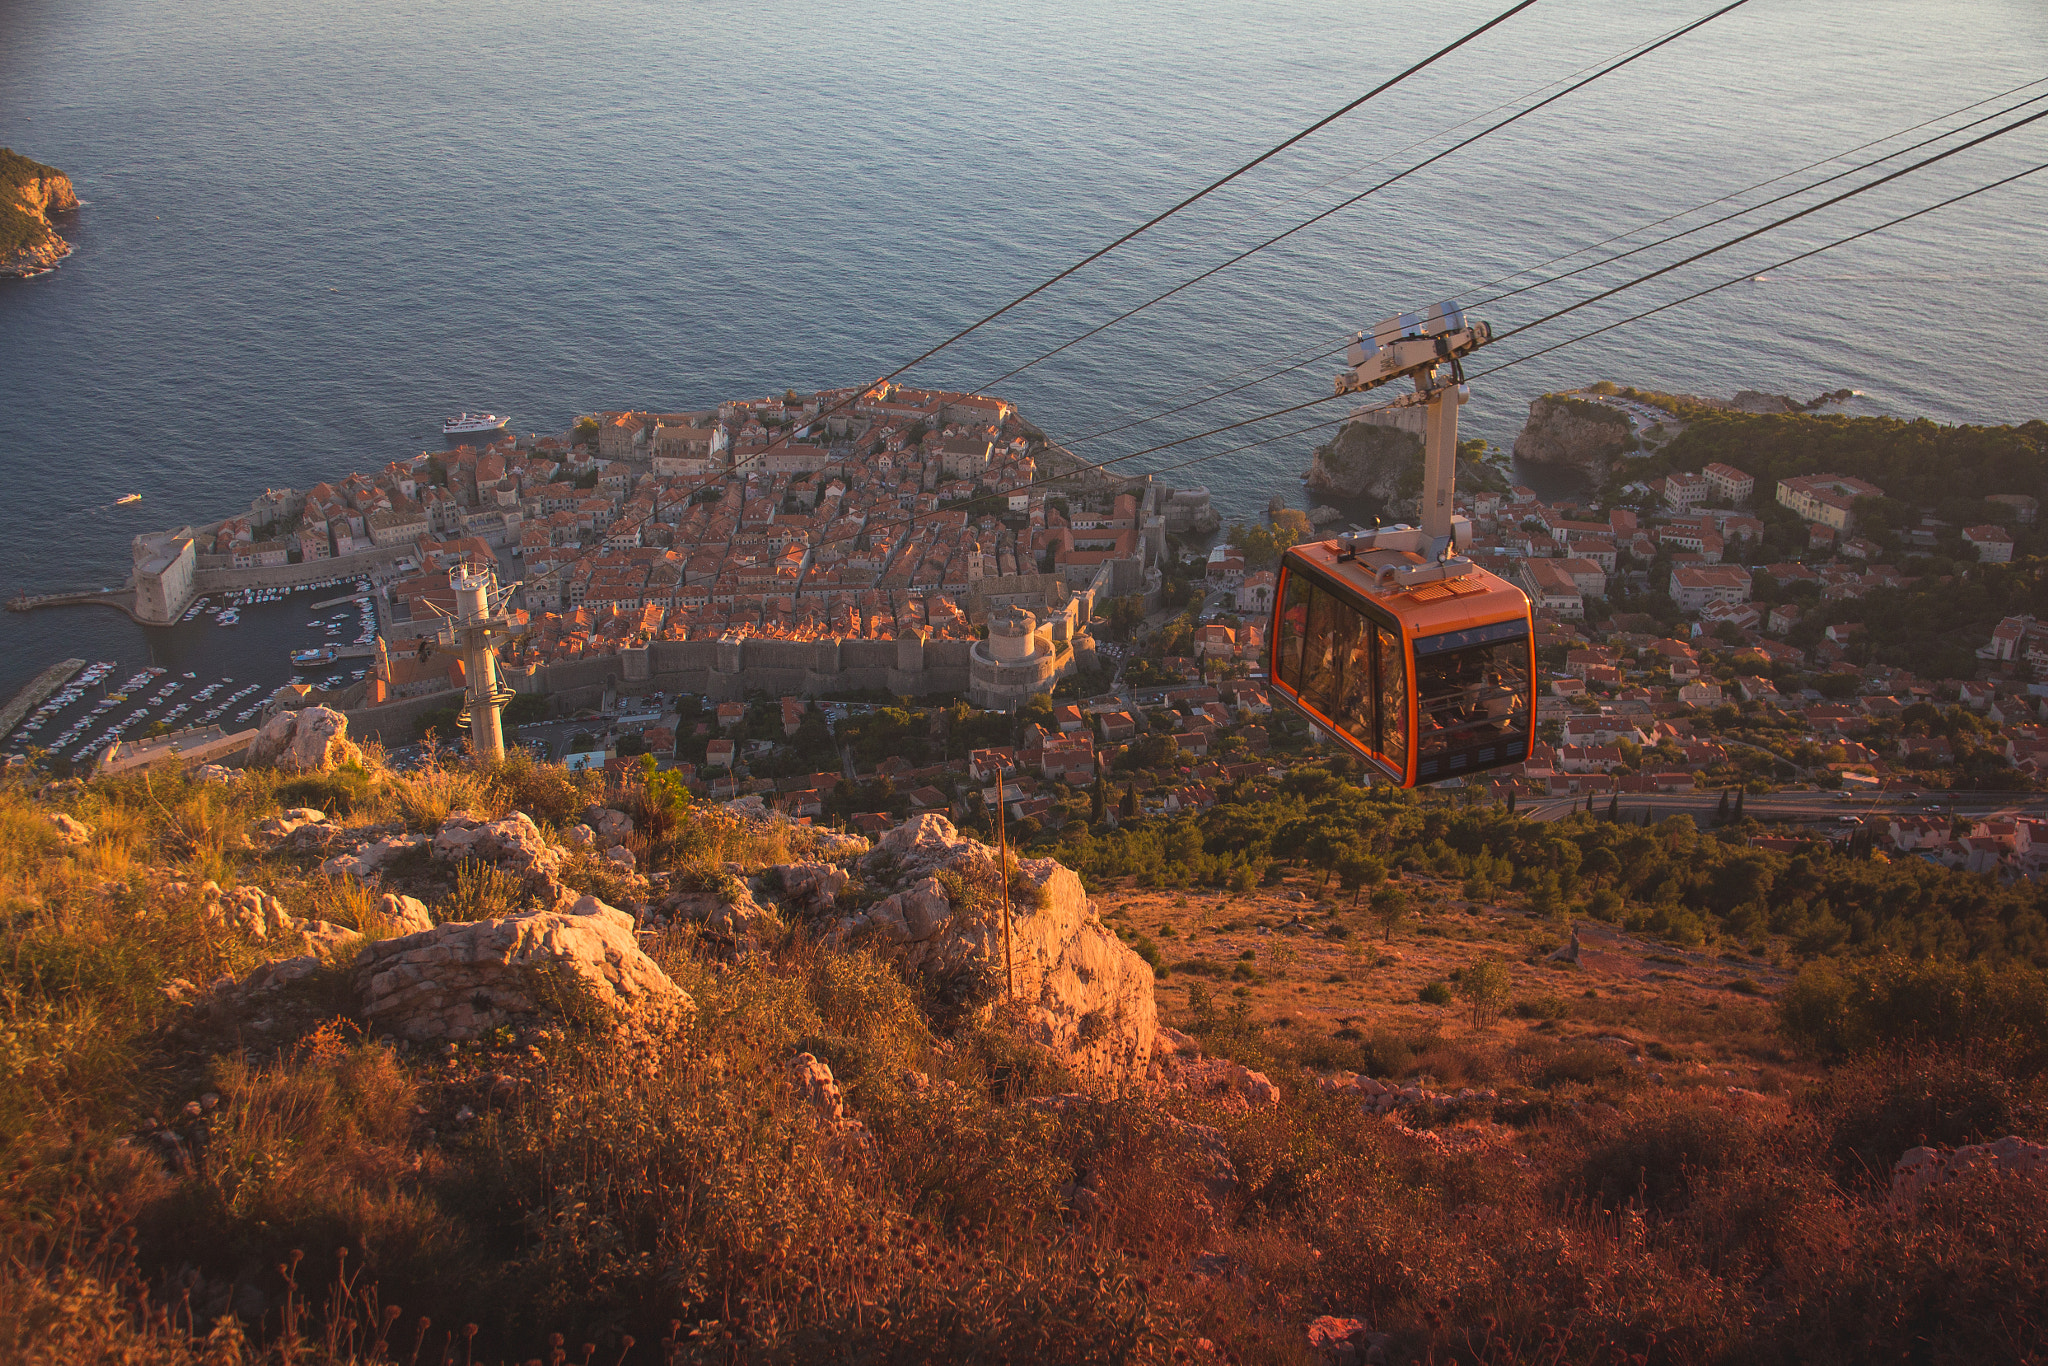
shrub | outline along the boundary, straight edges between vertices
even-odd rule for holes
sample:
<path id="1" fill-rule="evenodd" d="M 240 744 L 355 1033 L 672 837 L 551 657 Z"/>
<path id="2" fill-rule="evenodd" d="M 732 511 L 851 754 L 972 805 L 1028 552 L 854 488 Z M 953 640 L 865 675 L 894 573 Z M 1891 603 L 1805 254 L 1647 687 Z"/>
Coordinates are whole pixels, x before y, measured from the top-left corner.
<path id="1" fill-rule="evenodd" d="M 1912 960 L 1894 954 L 1841 969 L 1827 963 L 1808 963 L 1780 1000 L 1780 1022 L 1786 1033 L 1826 1057 L 1837 1058 L 1879 1047 L 1938 1047 L 1980 1051 L 2020 1074 L 2033 1075 L 2048 1069 L 2048 975 L 2025 964 L 1962 964 L 1942 959 Z"/>
<path id="2" fill-rule="evenodd" d="M 1661 1108 L 1626 1118 L 1617 1134 L 1593 1148 L 1580 1164 L 1579 1179 L 1584 1193 L 1604 1207 L 1614 1209 L 1636 1201 L 1651 1211 L 1668 1214 L 1681 1209 L 1720 1174 L 1752 1162 L 1760 1151 L 1760 1133 L 1742 1113 L 1675 1098 Z"/>
<path id="3" fill-rule="evenodd" d="M 1847 1177 L 1887 1182 L 1891 1167 L 1906 1150 L 1921 1145 L 1949 1147 L 1994 1140 L 2011 1133 L 2034 1138 L 2048 1137 L 2048 1085 L 2039 1080 L 2019 1081 L 1949 1051 L 1866 1058 L 1835 1069 L 1809 1099 L 1822 1127 L 1827 1151 L 1838 1169 Z"/>
<path id="4" fill-rule="evenodd" d="M 1418 997 L 1421 1002 L 1432 1005 L 1443 1006 L 1451 1004 L 1454 999 L 1453 991 L 1449 984 L 1438 979 L 1427 984 L 1420 989 Z"/>
<path id="5" fill-rule="evenodd" d="M 1591 1044 L 1565 1048 L 1545 1058 L 1532 1079 L 1535 1085 L 1547 1089 L 1570 1083 L 1592 1085 L 1625 1077 L 1630 1071 L 1630 1065 L 1615 1051 Z"/>
<path id="6" fill-rule="evenodd" d="M 1475 1027 L 1484 1027 L 1496 1020 L 1508 999 L 1511 983 L 1507 967 L 1496 959 L 1481 959 L 1465 969 L 1459 977 L 1458 994 L 1469 1003 L 1471 1020 Z"/>
<path id="7" fill-rule="evenodd" d="M 441 902 L 438 908 L 441 920 L 470 922 L 508 917 L 517 914 L 524 907 L 525 895 L 523 884 L 516 875 L 480 860 L 464 859 L 457 865 L 455 888 Z"/>
<path id="8" fill-rule="evenodd" d="M 274 789 L 275 800 L 282 806 L 316 808 L 336 816 L 346 816 L 369 804 L 374 784 L 371 775 L 359 765 L 349 765 L 285 780 Z"/>
<path id="9" fill-rule="evenodd" d="M 524 749 L 511 749 L 501 763 L 482 768 L 487 802 L 494 816 L 522 810 L 538 823 L 561 827 L 571 824 L 596 796 L 597 775 L 587 769 L 573 775 L 558 766 L 540 763 Z"/>

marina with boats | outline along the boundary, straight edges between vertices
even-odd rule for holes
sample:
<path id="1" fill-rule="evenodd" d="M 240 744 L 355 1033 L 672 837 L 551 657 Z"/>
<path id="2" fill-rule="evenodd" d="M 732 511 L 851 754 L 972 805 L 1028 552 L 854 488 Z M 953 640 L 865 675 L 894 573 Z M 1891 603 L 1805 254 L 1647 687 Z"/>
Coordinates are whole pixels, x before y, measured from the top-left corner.
<path id="1" fill-rule="evenodd" d="M 119 661 L 72 659 L 44 671 L 0 710 L 0 757 L 10 759 L 37 750 L 79 766 L 93 762 L 118 742 L 214 724 L 230 730 L 254 724 L 280 686 L 302 683 L 321 693 L 339 693 L 365 678 L 375 654 L 379 622 L 377 599 L 369 580 L 338 577 L 297 587 L 238 590 L 196 599 L 173 625 L 151 630 L 151 658 L 125 674 Z M 257 631 L 244 638 L 237 629 Z"/>

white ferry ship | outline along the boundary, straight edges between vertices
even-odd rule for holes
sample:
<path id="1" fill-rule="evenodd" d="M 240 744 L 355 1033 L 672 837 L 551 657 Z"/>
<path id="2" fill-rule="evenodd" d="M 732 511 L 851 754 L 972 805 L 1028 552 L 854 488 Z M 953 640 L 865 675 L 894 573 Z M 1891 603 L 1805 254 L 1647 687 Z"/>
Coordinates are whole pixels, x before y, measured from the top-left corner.
<path id="1" fill-rule="evenodd" d="M 465 412 L 456 416 L 445 419 L 443 425 L 444 435 L 455 435 L 488 432 L 502 428 L 509 423 L 509 417 L 490 413 L 473 414 Z"/>

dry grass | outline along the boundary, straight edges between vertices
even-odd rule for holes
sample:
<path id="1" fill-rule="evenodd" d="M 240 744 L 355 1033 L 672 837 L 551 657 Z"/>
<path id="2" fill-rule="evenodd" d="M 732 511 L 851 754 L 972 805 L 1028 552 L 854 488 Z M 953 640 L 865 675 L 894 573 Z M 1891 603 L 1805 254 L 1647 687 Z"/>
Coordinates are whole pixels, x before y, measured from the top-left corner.
<path id="1" fill-rule="evenodd" d="M 1163 959 L 1216 964 L 1160 983 L 1164 1018 L 1273 1077 L 1284 1103 L 1252 1113 L 1182 1096 L 1049 1106 L 1025 1102 L 1077 1089 L 1050 1056 L 998 1016 L 941 1038 L 939 1005 L 872 954 L 824 952 L 797 936 L 774 955 L 713 962 L 682 929 L 642 941 L 699 1007 L 682 1036 L 635 1051 L 571 1021 L 452 1050 L 392 1047 L 361 1035 L 339 974 L 307 983 L 272 1013 L 302 1023 L 262 1047 L 170 1002 L 161 985 L 247 971 L 261 952 L 161 887 L 171 876 L 289 888 L 293 910 L 379 934 L 372 894 L 241 843 L 248 819 L 282 800 L 327 802 L 348 822 L 526 810 L 551 826 L 578 819 L 593 790 L 531 764 L 390 775 L 373 758 L 360 774 L 294 787 L 265 777 L 211 791 L 164 779 L 95 786 L 60 799 L 97 831 L 85 847 L 61 849 L 29 795 L 0 786 L 0 1360 L 246 1363 L 586 1360 L 639 1362 L 982 1361 L 1301 1362 L 1308 1319 L 1336 1313 L 1388 1334 L 1389 1360 L 1495 1363 L 2005 1361 L 2048 1354 L 2048 1217 L 2040 1183 L 1977 1177 L 1930 1196 L 1913 1219 L 1888 1210 L 1879 1178 L 1904 1145 L 2048 1132 L 2041 1086 L 1937 1055 L 1819 1070 L 1791 1053 L 1761 1002 L 1725 990 L 1729 969 L 1698 958 L 1654 965 L 1610 949 L 1578 969 L 1529 960 L 1556 936 L 1428 885 L 1391 947 L 1358 915 L 1285 898 L 1304 883 L 1222 898 L 1099 889 L 1113 922 L 1156 937 Z M 755 831 L 712 811 L 648 832 L 676 862 L 758 868 L 814 852 L 797 826 Z M 1397 1119 L 1368 1115 L 1315 1085 L 1337 1069 L 1495 1091 L 1497 1097 Z M 1416 999 L 1419 986 L 1504 956 L 1521 1010 L 1488 1027 Z M 830 1064 L 860 1128 L 833 1133 L 787 1083 L 788 1058 L 802 1050 Z M 437 909 L 450 919 L 515 910 L 520 889 L 471 867 Z M 1235 1190 L 1211 1198 L 1185 1121 L 1213 1127 L 1237 1174 Z M 617 873 L 579 858 L 569 877 L 605 890 Z"/>

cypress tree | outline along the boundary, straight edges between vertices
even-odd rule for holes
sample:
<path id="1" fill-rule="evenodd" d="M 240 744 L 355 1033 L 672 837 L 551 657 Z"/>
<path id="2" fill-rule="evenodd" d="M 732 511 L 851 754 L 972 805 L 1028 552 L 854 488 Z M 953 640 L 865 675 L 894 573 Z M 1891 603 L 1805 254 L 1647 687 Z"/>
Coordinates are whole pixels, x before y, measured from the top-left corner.
<path id="1" fill-rule="evenodd" d="M 1745 793 L 1745 789 L 1739 787 L 1736 791 L 1736 797 L 1733 812 L 1733 819 L 1739 822 L 1743 819 L 1743 805 Z"/>
<path id="2" fill-rule="evenodd" d="M 1090 823 L 1099 824 L 1105 819 L 1107 812 L 1106 780 L 1098 773 L 1091 787 L 1090 806 Z"/>
<path id="3" fill-rule="evenodd" d="M 1611 795 L 1607 815 L 1608 822 L 1618 823 L 1619 819 L 1618 798 L 1618 790 Z"/>
<path id="4" fill-rule="evenodd" d="M 1652 824 L 1651 815 L 1651 809 L 1646 806 L 1642 811 L 1640 824 L 1643 828 L 1647 828 Z"/>
<path id="5" fill-rule="evenodd" d="M 1715 819 L 1716 824 L 1725 824 L 1730 817 L 1730 805 L 1728 792 L 1724 789 L 1720 797 Z"/>
<path id="6" fill-rule="evenodd" d="M 1517 789 L 1513 787 L 1509 787 L 1507 794 L 1506 808 L 1509 815 L 1514 814 L 1516 809 L 1517 795 Z"/>
<path id="7" fill-rule="evenodd" d="M 1135 818 L 1138 813 L 1138 802 L 1135 783 L 1135 779 L 1131 779 L 1120 804 L 1119 813 L 1121 818 L 1126 820 Z"/>

